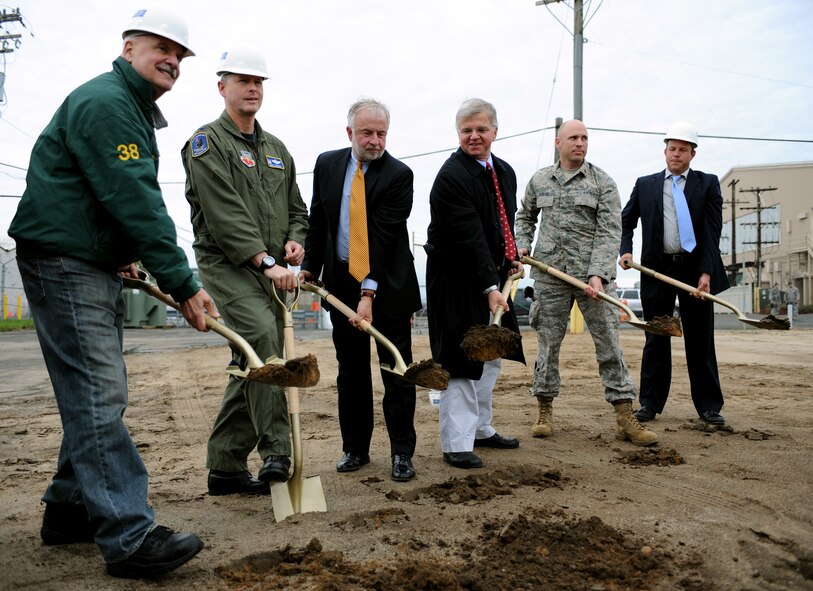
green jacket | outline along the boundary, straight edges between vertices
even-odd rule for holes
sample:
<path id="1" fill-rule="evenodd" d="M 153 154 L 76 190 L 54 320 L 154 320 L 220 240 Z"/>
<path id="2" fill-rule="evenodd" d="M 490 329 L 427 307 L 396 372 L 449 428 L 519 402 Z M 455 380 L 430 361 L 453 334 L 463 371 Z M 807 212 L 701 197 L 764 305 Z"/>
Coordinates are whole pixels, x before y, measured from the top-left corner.
<path id="1" fill-rule="evenodd" d="M 199 290 L 183 250 L 177 246 L 175 227 L 167 212 L 157 180 L 159 156 L 154 128 L 167 125 L 152 99 L 153 85 L 139 75 L 126 60 L 120 57 L 113 62 L 113 70 L 97 77 L 80 86 L 66 98 L 34 145 L 26 180 L 27 186 L 8 234 L 15 239 L 20 258 L 45 258 L 67 256 L 88 261 L 104 269 L 114 269 L 139 259 L 156 278 L 160 287 L 179 301 L 187 300 Z"/>
<path id="2" fill-rule="evenodd" d="M 308 225 L 308 214 L 297 185 L 294 161 L 282 142 L 255 123 L 259 151 L 251 141 L 245 139 L 225 110 L 219 119 L 200 128 L 183 147 L 182 154 L 187 177 L 186 196 L 190 204 L 195 236 L 194 247 L 200 262 L 202 254 L 225 256 L 234 266 L 242 265 L 256 253 L 266 251 L 282 262 L 285 242 L 292 240 L 303 246 Z"/>

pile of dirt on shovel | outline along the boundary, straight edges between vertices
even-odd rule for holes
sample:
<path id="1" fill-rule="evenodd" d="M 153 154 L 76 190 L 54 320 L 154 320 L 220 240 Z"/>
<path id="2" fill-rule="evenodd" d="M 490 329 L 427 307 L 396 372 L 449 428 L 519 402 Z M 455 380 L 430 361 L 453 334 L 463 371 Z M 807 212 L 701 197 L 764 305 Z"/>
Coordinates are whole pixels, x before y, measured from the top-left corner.
<path id="1" fill-rule="evenodd" d="M 682 336 L 682 332 L 679 318 L 670 316 L 656 316 L 647 322 L 652 328 L 659 330 L 662 334 L 672 336 L 678 337 Z"/>
<path id="2" fill-rule="evenodd" d="M 679 556 L 608 526 L 597 517 L 584 519 L 567 516 L 562 509 L 527 508 L 523 513 L 506 520 L 484 520 L 478 533 L 469 539 L 425 541 L 445 550 L 445 554 L 422 557 L 420 546 L 404 545 L 390 561 L 353 562 L 345 560 L 342 553 L 324 549 L 318 539 L 314 539 L 304 548 L 295 549 L 288 546 L 275 551 L 252 555 L 217 568 L 217 575 L 244 590 L 267 589 L 373 590 L 497 591 L 523 589 L 556 589 L 560 590 L 683 589 L 698 591 L 711 591 L 712 587 L 703 581 L 699 571 L 703 561 L 687 555 Z"/>
<path id="3" fill-rule="evenodd" d="M 468 359 L 479 362 L 485 362 L 511 355 L 517 352 L 521 346 L 522 340 L 521 335 L 507 328 L 492 324 L 487 326 L 475 325 L 468 329 L 460 345 Z"/>

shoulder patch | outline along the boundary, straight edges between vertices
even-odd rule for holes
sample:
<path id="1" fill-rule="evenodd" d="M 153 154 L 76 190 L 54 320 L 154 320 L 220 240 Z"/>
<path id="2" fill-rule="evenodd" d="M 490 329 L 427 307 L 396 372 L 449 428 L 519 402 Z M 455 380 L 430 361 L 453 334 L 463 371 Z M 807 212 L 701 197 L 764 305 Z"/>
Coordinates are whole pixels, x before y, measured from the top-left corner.
<path id="1" fill-rule="evenodd" d="M 192 157 L 198 157 L 205 153 L 209 150 L 208 136 L 207 136 L 206 132 L 199 132 L 194 136 L 190 142 L 192 150 Z"/>
<path id="2" fill-rule="evenodd" d="M 266 155 L 267 163 L 269 167 L 277 169 L 283 170 L 285 169 L 283 161 L 280 158 Z"/>

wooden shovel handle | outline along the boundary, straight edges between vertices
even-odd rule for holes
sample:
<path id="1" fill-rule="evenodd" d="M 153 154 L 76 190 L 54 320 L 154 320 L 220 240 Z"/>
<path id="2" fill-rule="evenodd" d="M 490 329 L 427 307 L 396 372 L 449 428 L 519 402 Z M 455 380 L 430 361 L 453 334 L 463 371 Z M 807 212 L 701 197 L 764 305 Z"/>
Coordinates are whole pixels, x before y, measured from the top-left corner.
<path id="1" fill-rule="evenodd" d="M 521 277 L 518 277 L 519 273 L 515 273 L 507 278 L 501 291 L 504 298 L 507 301 L 512 289 L 514 282 Z M 498 306 L 493 315 L 492 324 L 499 326 L 501 323 L 501 318 L 505 311 L 503 307 Z"/>
<path id="2" fill-rule="evenodd" d="M 219 322 L 215 319 L 207 315 L 205 319 L 207 326 L 212 330 L 225 338 L 239 348 L 242 353 L 246 356 L 247 363 L 249 368 L 254 369 L 264 367 L 264 364 L 248 342 L 238 334 Z M 176 310 L 181 311 L 180 305 L 171 297 L 163 292 L 155 285 L 147 281 L 127 277 L 123 277 L 123 283 L 125 287 L 141 290 L 147 293 L 151 296 Z"/>
<path id="3" fill-rule="evenodd" d="M 386 347 L 393 356 L 395 363 L 394 372 L 403 375 L 407 368 L 402 356 L 394 344 L 368 322 L 362 319 L 358 326 L 377 341 Z M 357 313 L 335 296 L 329 292 L 318 284 L 309 282 L 301 284 L 301 289 L 318 295 L 336 309 L 348 318 L 353 318 Z"/>
<path id="4" fill-rule="evenodd" d="M 590 286 L 586 283 L 555 268 L 531 257 L 525 256 L 521 258 L 521 262 L 538 268 L 559 279 L 583 290 Z M 602 291 L 596 291 L 598 298 L 624 310 L 631 318 L 635 317 L 630 308 L 617 299 Z"/>
<path id="5" fill-rule="evenodd" d="M 745 317 L 740 309 L 728 302 L 709 293 L 699 291 L 696 287 L 690 285 L 639 264 L 631 260 L 625 260 L 624 263 L 626 267 L 635 269 L 654 278 L 674 286 L 688 292 L 693 295 L 698 295 L 702 298 L 719 304 L 732 310 L 740 317 Z"/>

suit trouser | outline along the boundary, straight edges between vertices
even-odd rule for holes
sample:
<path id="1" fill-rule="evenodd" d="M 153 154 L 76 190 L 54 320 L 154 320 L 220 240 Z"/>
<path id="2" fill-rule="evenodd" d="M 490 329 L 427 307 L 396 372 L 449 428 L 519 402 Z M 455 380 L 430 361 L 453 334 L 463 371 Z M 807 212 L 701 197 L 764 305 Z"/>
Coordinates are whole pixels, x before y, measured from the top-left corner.
<path id="1" fill-rule="evenodd" d="M 497 432 L 492 425 L 492 393 L 500 372 L 501 360 L 497 359 L 484 363 L 482 377 L 477 380 L 458 378 L 449 379 L 448 388 L 441 393 L 439 415 L 440 438 L 443 452 L 469 452 L 473 450 L 474 440 L 491 437 Z"/>
<path id="2" fill-rule="evenodd" d="M 263 460 L 270 455 L 289 456 L 291 451 L 288 411 L 284 388 L 246 379 L 229 377 L 223 396 L 221 407 L 214 423 L 207 447 L 207 468 L 226 471 L 247 471 L 247 457 L 255 447 Z M 271 282 L 266 278 L 232 265 L 210 261 L 207 256 L 198 254 L 199 272 L 206 289 L 210 292 L 226 325 L 246 339 L 262 360 L 272 356 L 283 357 L 281 316 L 279 306 L 270 294 Z M 245 359 L 241 352 L 233 348 L 233 360 L 245 368 Z"/>
<path id="3" fill-rule="evenodd" d="M 692 400 L 698 414 L 708 411 L 719 412 L 723 406 L 723 396 L 720 384 L 714 341 L 714 327 L 713 304 L 695 297 L 666 283 L 647 277 L 641 280 L 652 283 L 646 291 L 648 297 L 642 297 L 644 319 L 649 320 L 658 316 L 673 316 L 675 296 L 679 299 L 683 336 Z M 662 414 L 670 390 L 672 371 L 671 340 L 669 336 L 659 336 L 647 332 L 642 358 L 640 386 L 640 404 Z M 691 263 L 667 262 L 655 270 L 691 285 L 697 285 L 699 275 L 688 268 Z"/>
<path id="4" fill-rule="evenodd" d="M 332 308 L 330 315 L 333 326 L 332 335 L 338 363 L 337 387 L 339 420 L 344 452 L 362 455 L 369 453 L 374 424 L 373 386 L 372 381 L 370 335 L 352 326 L 344 314 Z M 394 373 L 381 369 L 384 391 L 382 405 L 385 423 L 389 434 L 391 455 L 405 455 L 410 457 L 414 454 L 416 443 L 414 420 L 416 400 L 416 387 Z M 378 311 L 378 299 L 373 305 L 373 326 L 395 346 L 407 366 L 412 362 L 410 314 L 395 319 Z M 332 293 L 355 311 L 360 298 L 360 284 L 347 273 L 336 273 L 343 278 L 331 288 Z M 376 348 L 379 362 L 392 368 L 396 362 L 387 348 L 376 341 Z"/>

